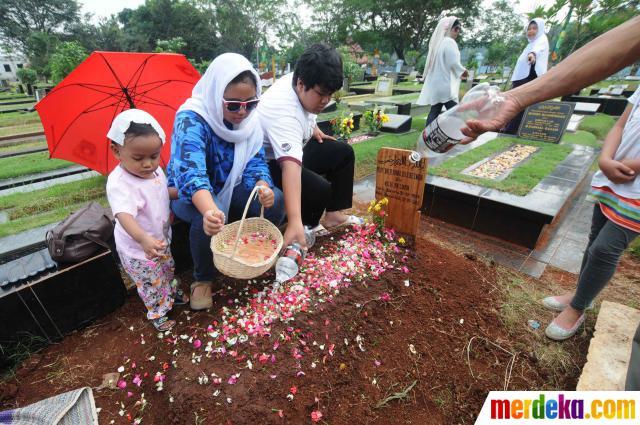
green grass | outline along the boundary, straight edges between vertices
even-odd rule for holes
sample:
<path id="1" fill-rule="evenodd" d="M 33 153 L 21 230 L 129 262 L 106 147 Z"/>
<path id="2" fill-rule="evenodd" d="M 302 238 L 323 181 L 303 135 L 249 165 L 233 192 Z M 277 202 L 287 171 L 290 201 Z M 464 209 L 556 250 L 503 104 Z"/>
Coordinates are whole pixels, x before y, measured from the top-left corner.
<path id="1" fill-rule="evenodd" d="M 0 238 L 26 230 L 62 220 L 72 211 L 89 201 L 96 200 L 106 206 L 105 188 L 106 180 L 102 175 L 91 178 L 57 185 L 47 188 L 25 193 L 15 193 L 0 197 L 0 210 L 7 214 L 9 221 L 0 224 Z"/>
<path id="2" fill-rule="evenodd" d="M 37 112 L 33 111 L 34 112 L 16 112 L 6 113 L 0 114 L 0 127 L 4 127 L 22 125 L 27 124 L 40 123 L 40 119 Z"/>
<path id="3" fill-rule="evenodd" d="M 30 154 L 22 155 L 15 157 L 0 159 L 0 179 L 5 179 L 18 177 L 33 174 L 40 172 L 49 171 L 68 167 L 72 165 L 70 162 L 57 159 L 49 159 L 49 152 L 39 152 Z"/>
<path id="4" fill-rule="evenodd" d="M 77 210 L 85 204 L 84 202 L 63 207 L 59 207 L 53 210 L 31 216 L 24 217 L 4 223 L 0 223 L 0 237 L 4 237 L 49 224 L 58 222 L 64 219 L 71 213 Z M 108 204 L 106 198 L 95 199 L 103 206 L 107 208 Z"/>
<path id="5" fill-rule="evenodd" d="M 384 134 L 373 139 L 353 145 L 356 159 L 355 174 L 355 179 L 360 179 L 375 173 L 376 169 L 376 159 L 378 151 L 383 147 L 391 147 L 401 149 L 407 149 L 411 150 L 415 148 L 418 134 L 415 130 L 407 133 L 399 135 L 391 134 Z"/>
<path id="6" fill-rule="evenodd" d="M 640 237 L 637 237 L 631 244 L 628 249 L 631 254 L 637 258 L 640 259 Z"/>
<path id="7" fill-rule="evenodd" d="M 3 154 L 11 152 L 18 152 L 35 148 L 46 148 L 47 146 L 45 139 L 40 139 L 36 141 L 31 141 L 23 143 L 6 146 L 0 146 L 0 154 Z"/>
<path id="8" fill-rule="evenodd" d="M 583 130 L 592 133 L 599 140 L 604 140 L 606 136 L 615 123 L 617 119 L 605 114 L 600 113 L 590 116 L 585 116 L 578 126 L 579 130 Z"/>
<path id="9" fill-rule="evenodd" d="M 329 112 L 325 113 L 322 113 L 317 116 L 317 121 L 323 121 L 332 119 L 336 117 L 339 117 L 343 112 L 347 114 L 348 114 L 348 105 L 344 103 L 337 103 L 337 107 L 336 111 Z"/>
<path id="10" fill-rule="evenodd" d="M 556 165 L 564 159 L 572 150 L 571 145 L 558 145 L 541 142 L 537 142 L 520 139 L 506 137 L 492 140 L 483 145 L 452 158 L 437 166 L 429 169 L 428 173 L 485 187 L 492 188 L 521 196 L 525 195 L 546 176 L 553 171 Z M 507 178 L 501 181 L 480 178 L 461 174 L 463 170 L 486 157 L 506 149 L 515 143 L 530 145 L 540 148 L 530 159 L 520 166 L 515 168 Z"/>
<path id="11" fill-rule="evenodd" d="M 10 104 L 8 105 L 0 103 L 0 111 L 12 110 L 17 109 L 21 109 L 30 108 L 34 106 L 35 102 L 31 103 L 17 104 Z"/>
<path id="12" fill-rule="evenodd" d="M 24 134 L 33 133 L 43 131 L 42 125 L 38 122 L 36 123 L 31 123 L 22 125 L 18 125 L 9 127 L 0 128 L 0 137 L 7 136 L 18 136 Z"/>
<path id="13" fill-rule="evenodd" d="M 561 144 L 569 144 L 589 146 L 591 147 L 598 148 L 602 146 L 602 144 L 596 137 L 596 136 L 589 132 L 581 130 L 578 130 L 574 133 L 566 132 L 563 136 L 561 140 Z"/>
<path id="14" fill-rule="evenodd" d="M 8 99 L 17 100 L 31 98 L 33 98 L 33 96 L 28 96 L 27 94 L 21 93 L 6 92 L 2 92 L 1 94 L 0 92 L 0 100 L 10 100 Z"/>

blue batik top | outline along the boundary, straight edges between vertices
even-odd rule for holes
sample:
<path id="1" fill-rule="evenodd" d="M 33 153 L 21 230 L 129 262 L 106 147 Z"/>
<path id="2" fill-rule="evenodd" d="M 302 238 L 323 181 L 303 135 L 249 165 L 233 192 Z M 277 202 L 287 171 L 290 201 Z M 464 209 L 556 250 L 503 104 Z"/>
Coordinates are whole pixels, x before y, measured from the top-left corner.
<path id="1" fill-rule="evenodd" d="M 169 186 L 176 187 L 180 198 L 191 199 L 194 193 L 203 188 L 217 195 L 222 189 L 230 173 L 233 163 L 235 145 L 220 138 L 200 115 L 192 111 L 186 110 L 177 113 L 172 134 L 171 159 L 167 169 Z M 249 191 L 254 187 L 258 180 L 263 180 L 273 188 L 273 183 L 265 159 L 264 150 L 262 147 L 258 152 L 247 164 L 243 172 L 241 184 Z M 231 128 L 230 124 L 226 122 L 227 128 Z"/>

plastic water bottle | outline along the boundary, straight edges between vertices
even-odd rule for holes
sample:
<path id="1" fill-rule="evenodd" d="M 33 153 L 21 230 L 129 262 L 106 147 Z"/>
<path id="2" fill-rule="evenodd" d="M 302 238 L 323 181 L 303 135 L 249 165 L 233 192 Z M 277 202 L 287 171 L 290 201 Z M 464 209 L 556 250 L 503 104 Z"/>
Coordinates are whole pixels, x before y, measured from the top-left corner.
<path id="1" fill-rule="evenodd" d="M 284 254 L 280 257 L 276 263 L 275 271 L 276 273 L 276 287 L 279 284 L 289 280 L 298 274 L 300 266 L 305 256 L 305 250 L 296 242 L 295 242 L 286 247 Z"/>
<path id="2" fill-rule="evenodd" d="M 410 154 L 410 160 L 415 163 L 423 157 L 433 157 L 443 153 L 460 142 L 464 137 L 461 131 L 468 119 L 490 119 L 494 117 L 503 99 L 497 86 L 492 86 L 487 83 L 482 83 L 471 89 L 463 98 L 460 104 L 442 113 L 426 127 L 418 138 L 416 150 Z"/>

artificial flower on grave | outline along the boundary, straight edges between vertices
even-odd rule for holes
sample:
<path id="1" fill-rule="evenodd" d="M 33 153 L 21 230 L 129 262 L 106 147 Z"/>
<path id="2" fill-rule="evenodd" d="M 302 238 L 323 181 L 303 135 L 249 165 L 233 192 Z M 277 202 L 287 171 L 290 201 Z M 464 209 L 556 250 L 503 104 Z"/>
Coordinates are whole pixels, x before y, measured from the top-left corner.
<path id="1" fill-rule="evenodd" d="M 334 136 L 339 139 L 348 139 L 353 130 L 355 126 L 352 112 L 345 116 L 344 113 L 341 116 L 330 120 Z"/>
<path id="2" fill-rule="evenodd" d="M 383 231 L 385 226 L 384 226 L 386 214 L 385 209 L 389 202 L 388 198 L 384 197 L 378 201 L 374 200 L 371 201 L 368 207 L 367 212 L 371 214 L 373 223 L 375 224 L 378 230 Z"/>
<path id="3" fill-rule="evenodd" d="M 383 124 L 389 121 L 388 115 L 384 113 L 384 108 L 380 108 L 376 104 L 373 109 L 365 111 L 363 115 L 364 120 L 369 132 L 370 133 L 377 134 L 380 130 Z"/>

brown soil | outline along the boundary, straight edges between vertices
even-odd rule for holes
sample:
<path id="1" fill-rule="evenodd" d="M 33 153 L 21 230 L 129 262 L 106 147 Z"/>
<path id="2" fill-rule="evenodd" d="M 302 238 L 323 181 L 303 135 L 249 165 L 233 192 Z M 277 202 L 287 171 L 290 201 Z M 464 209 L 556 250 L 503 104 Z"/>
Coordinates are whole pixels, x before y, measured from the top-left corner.
<path id="1" fill-rule="evenodd" d="M 143 424 L 232 424 L 311 423 L 311 411 L 320 410 L 323 416 L 320 423 L 343 424 L 473 424 L 489 390 L 504 390 L 506 379 L 509 391 L 548 388 L 548 372 L 536 367 L 538 361 L 534 353 L 513 348 L 514 333 L 501 322 L 499 310 L 504 294 L 497 290 L 498 269 L 469 253 L 458 254 L 421 236 L 407 262 L 409 275 L 397 270 L 384 273 L 379 280 L 352 284 L 330 302 L 320 304 L 310 311 L 297 315 L 294 321 L 274 327 L 271 338 L 258 338 L 238 348 L 237 357 L 225 356 L 193 360 L 193 353 L 204 354 L 186 340 L 170 341 L 160 338 L 143 316 L 143 305 L 133 292 L 124 307 L 99 322 L 34 355 L 17 370 L 14 378 L 0 385 L 0 410 L 25 405 L 80 386 L 99 387 L 104 373 L 114 372 L 123 364 L 127 374 L 140 373 L 144 379 L 140 388 L 132 384 L 129 374 L 126 390 L 94 389 L 101 423 L 131 423 L 141 409 L 135 405 L 143 391 L 148 404 L 142 413 Z M 219 318 L 219 314 L 189 311 L 183 307 L 175 312 L 178 323 L 175 335 L 204 336 L 206 326 Z M 227 290 L 217 295 L 215 312 L 229 300 L 247 296 Z M 203 371 L 211 380 L 212 372 L 223 379 L 222 384 L 199 385 L 197 378 Z M 163 391 L 157 392 L 152 378 L 157 371 L 166 372 Z M 576 373 L 567 375 L 560 388 L 573 390 L 577 377 Z M 261 353 L 275 354 L 278 361 L 262 363 L 257 359 Z M 404 397 L 381 403 L 385 398 L 410 388 Z M 335 343 L 333 357 L 317 347 Z M 511 357 L 497 345 L 516 355 L 512 372 L 507 373 Z M 234 386 L 226 381 L 235 372 L 241 374 Z M 385 302 L 379 298 L 386 291 L 391 299 Z M 237 285 L 230 279 L 220 285 Z M 575 361 L 584 363 L 584 352 Z M 274 351 L 274 341 L 279 340 L 281 345 Z M 303 357 L 294 359 L 295 348 Z M 252 361 L 253 369 L 247 368 L 247 359 Z M 361 337 L 362 349 L 358 347 L 357 337 Z M 295 376 L 301 368 L 305 375 Z M 295 390 L 293 400 L 286 399 Z"/>

